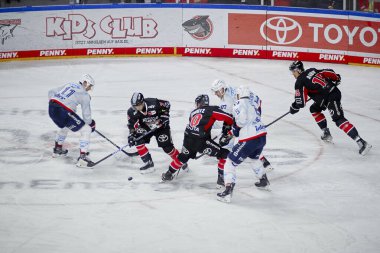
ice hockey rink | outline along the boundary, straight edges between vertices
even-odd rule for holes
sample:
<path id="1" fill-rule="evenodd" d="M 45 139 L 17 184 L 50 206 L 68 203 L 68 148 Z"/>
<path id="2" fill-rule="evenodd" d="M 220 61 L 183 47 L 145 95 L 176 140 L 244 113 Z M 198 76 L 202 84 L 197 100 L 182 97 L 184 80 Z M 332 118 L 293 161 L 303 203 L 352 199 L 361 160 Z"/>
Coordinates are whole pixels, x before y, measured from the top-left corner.
<path id="1" fill-rule="evenodd" d="M 288 70 L 289 61 L 279 61 L 244 59 L 170 57 L 166 58 L 107 58 L 4 62 L 0 64 L 0 253 L 105 252 L 224 252 L 297 253 L 301 252 L 320 253 L 334 252 L 356 253 L 360 252 L 371 253 L 379 252 L 380 242 L 380 150 L 380 103 L 379 98 L 380 68 L 304 62 L 305 67 L 332 68 L 342 76 L 341 90 L 343 95 L 342 103 L 346 118 L 356 126 L 361 136 L 374 146 L 367 156 L 359 156 L 357 144 L 336 127 L 326 113 L 334 144 L 325 144 L 320 139 L 320 131 L 307 107 L 294 115 L 288 115 L 268 128 L 267 144 L 264 153 L 276 169 L 268 174 L 272 191 L 260 191 L 254 187 L 256 180 L 248 163 L 238 167 L 238 179 L 231 204 L 222 203 L 216 200 L 217 159 L 205 158 L 189 161 L 190 173 L 181 172 L 171 183 L 159 184 L 161 173 L 166 171 L 170 162 L 169 157 L 158 148 L 153 138 L 149 146 L 157 170 L 153 174 L 141 175 L 138 168 L 143 164 L 139 158 L 130 158 L 120 152 L 91 169 L 78 168 L 74 165 L 79 153 L 79 134 L 70 133 L 65 145 L 69 150 L 68 158 L 51 158 L 56 128 L 47 113 L 48 104 L 47 93 L 49 89 L 80 78 L 81 74 L 88 73 L 95 77 L 96 85 L 92 95 L 92 108 L 98 131 L 120 146 L 127 143 L 126 113 L 133 92 L 140 91 L 147 97 L 166 99 L 171 102 L 171 127 L 175 146 L 180 150 L 189 113 L 194 107 L 194 99 L 199 94 L 208 93 L 213 104 L 219 102 L 209 89 L 214 79 L 223 79 L 232 86 L 249 85 L 263 99 L 263 121 L 267 124 L 288 111 L 293 99 L 294 78 Z M 92 133 L 91 158 L 96 161 L 117 149 L 97 134 Z"/>

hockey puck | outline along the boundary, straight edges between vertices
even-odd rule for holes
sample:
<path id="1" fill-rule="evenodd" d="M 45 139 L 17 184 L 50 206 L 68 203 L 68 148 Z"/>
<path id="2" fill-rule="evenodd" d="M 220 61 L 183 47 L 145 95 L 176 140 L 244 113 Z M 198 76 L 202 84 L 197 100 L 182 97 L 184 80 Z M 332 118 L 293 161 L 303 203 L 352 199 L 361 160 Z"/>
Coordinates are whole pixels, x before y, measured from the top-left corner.
<path id="1" fill-rule="evenodd" d="M 133 178 L 134 177 L 128 177 L 128 181 L 131 181 Z"/>

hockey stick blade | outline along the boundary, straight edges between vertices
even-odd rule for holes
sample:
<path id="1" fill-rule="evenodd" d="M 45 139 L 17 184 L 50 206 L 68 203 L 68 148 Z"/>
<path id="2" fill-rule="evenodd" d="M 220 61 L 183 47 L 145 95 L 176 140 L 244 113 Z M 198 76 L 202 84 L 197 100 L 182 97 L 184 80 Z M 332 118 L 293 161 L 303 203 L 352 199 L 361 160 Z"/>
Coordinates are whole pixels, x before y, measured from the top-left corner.
<path id="1" fill-rule="evenodd" d="M 130 144 L 126 144 L 108 155 L 90 165 L 87 166 L 89 167 L 93 167 L 107 159 L 112 156 L 121 151 L 129 145 Z"/>
<path id="2" fill-rule="evenodd" d="M 95 130 L 96 133 L 105 139 L 114 146 L 118 148 L 120 148 L 120 147 L 104 135 L 97 130 Z M 130 157 L 138 156 L 138 152 L 133 152 L 131 153 L 124 150 L 121 150 L 123 153 Z"/>

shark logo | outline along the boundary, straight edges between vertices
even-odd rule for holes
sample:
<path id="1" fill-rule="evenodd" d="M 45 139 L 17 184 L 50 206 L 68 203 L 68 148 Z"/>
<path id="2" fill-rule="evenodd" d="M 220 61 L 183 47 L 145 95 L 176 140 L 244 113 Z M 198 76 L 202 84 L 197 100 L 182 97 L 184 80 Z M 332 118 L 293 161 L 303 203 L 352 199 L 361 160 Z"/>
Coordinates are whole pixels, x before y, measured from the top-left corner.
<path id="1" fill-rule="evenodd" d="M 188 32 L 194 39 L 199 40 L 205 40 L 210 37 L 213 31 L 213 25 L 208 15 L 202 15 L 204 16 L 199 15 L 201 16 L 196 16 L 189 20 L 183 23 L 182 25 L 186 32 Z"/>
<path id="2" fill-rule="evenodd" d="M 9 24 L 0 24 L 0 34 L 1 44 L 4 45 L 5 41 L 6 40 L 12 37 L 14 37 L 13 32 L 17 25 Z"/>

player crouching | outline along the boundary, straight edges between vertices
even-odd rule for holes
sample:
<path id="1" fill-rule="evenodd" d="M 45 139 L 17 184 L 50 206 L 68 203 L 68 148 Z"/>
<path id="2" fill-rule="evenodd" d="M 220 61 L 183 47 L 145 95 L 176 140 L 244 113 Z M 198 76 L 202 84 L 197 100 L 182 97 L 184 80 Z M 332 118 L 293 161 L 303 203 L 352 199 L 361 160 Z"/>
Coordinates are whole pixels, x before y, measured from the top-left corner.
<path id="1" fill-rule="evenodd" d="M 163 182 L 172 180 L 183 164 L 187 163 L 189 159 L 195 159 L 197 152 L 206 154 L 218 158 L 218 174 L 217 185 L 224 186 L 224 180 L 223 173 L 225 161 L 229 152 L 227 149 L 223 148 L 217 143 L 211 139 L 211 130 L 215 121 L 223 121 L 225 126 L 225 132 L 229 129 L 233 122 L 232 116 L 222 110 L 217 106 L 209 106 L 209 98 L 207 94 L 198 95 L 195 101 L 196 108 L 190 114 L 189 123 L 186 127 L 181 153 L 178 155 L 178 159 L 174 159 L 170 164 L 167 172 L 162 174 L 162 180 Z"/>
<path id="2" fill-rule="evenodd" d="M 154 136 L 156 139 L 158 146 L 164 150 L 172 159 L 176 159 L 179 153 L 177 149 L 174 147 L 171 135 L 169 120 L 170 102 L 165 100 L 161 100 L 156 98 L 144 98 L 143 93 L 136 92 L 132 95 L 131 102 L 131 107 L 128 111 L 128 124 L 129 132 L 128 141 L 130 146 L 136 146 L 139 155 L 144 164 L 140 169 L 140 174 L 145 174 L 154 172 L 154 164 L 150 153 L 145 144 L 150 142 L 150 139 Z M 150 130 L 151 134 L 147 134 Z"/>

